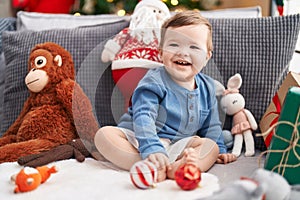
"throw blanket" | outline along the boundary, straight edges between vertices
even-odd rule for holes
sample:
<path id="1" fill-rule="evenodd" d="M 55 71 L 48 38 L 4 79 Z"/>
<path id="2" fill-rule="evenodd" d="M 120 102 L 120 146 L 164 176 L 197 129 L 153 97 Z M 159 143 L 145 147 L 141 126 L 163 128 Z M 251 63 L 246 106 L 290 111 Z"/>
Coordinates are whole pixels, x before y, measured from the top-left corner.
<path id="1" fill-rule="evenodd" d="M 140 200 L 169 199 L 196 199 L 201 197 L 205 197 L 210 195 L 219 188 L 218 178 L 214 175 L 207 173 L 202 173 L 202 179 L 200 183 L 200 187 L 191 191 L 182 191 L 173 180 L 167 180 L 157 184 L 154 189 L 141 190 L 134 187 L 129 177 L 129 172 L 121 170 L 108 162 L 101 162 L 88 158 L 82 164 L 73 159 L 55 162 L 48 165 L 49 167 L 54 165 L 60 170 L 56 173 L 52 174 L 50 178 L 36 189 L 32 191 L 24 193 L 14 193 L 15 184 L 10 180 L 11 175 L 18 173 L 23 168 L 15 162 L 11 163 L 4 163 L 0 165 L 0 199 L 19 200 L 58 200 L 62 199 L 66 200 L 70 199 L 75 200 L 80 200 L 84 199 L 95 200 L 103 199 L 112 200 L 118 199 L 127 200 L 125 199 L 132 200 L 136 199 Z"/>

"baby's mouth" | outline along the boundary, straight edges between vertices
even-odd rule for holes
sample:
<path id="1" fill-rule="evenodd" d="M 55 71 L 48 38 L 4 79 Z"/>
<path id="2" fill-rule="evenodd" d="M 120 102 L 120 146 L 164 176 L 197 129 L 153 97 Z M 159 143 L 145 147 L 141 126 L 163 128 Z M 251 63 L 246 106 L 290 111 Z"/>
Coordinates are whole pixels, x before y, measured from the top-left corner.
<path id="1" fill-rule="evenodd" d="M 186 61 L 176 61 L 173 63 L 177 63 L 175 64 L 185 66 L 189 66 L 192 64 Z"/>

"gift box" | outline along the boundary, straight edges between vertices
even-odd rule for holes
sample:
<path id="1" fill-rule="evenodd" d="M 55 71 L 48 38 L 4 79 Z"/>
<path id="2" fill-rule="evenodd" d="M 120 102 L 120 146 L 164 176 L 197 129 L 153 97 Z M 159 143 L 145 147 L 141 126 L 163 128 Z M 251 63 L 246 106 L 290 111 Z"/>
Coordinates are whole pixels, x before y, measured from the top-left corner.
<path id="1" fill-rule="evenodd" d="M 265 169 L 267 169 L 278 173 L 285 177 L 291 185 L 296 184 L 300 184 L 300 180 L 299 176 L 300 172 L 300 142 L 299 138 L 300 124 L 300 87 L 291 87 L 288 91 L 286 98 L 277 123 L 273 125 L 275 131 L 273 136 L 267 153 L 265 165 Z"/>
<path id="2" fill-rule="evenodd" d="M 260 123 L 259 124 L 261 132 L 266 132 L 271 126 L 277 122 L 281 111 L 282 106 L 286 96 L 288 89 L 293 86 L 300 86 L 300 74 L 295 73 L 293 72 L 289 72 L 276 93 L 272 99 L 271 103 L 270 104 L 267 108 L 265 113 L 261 119 Z M 273 133 L 275 133 L 272 131 L 268 134 L 263 136 L 265 143 L 266 147 L 269 147 Z"/>

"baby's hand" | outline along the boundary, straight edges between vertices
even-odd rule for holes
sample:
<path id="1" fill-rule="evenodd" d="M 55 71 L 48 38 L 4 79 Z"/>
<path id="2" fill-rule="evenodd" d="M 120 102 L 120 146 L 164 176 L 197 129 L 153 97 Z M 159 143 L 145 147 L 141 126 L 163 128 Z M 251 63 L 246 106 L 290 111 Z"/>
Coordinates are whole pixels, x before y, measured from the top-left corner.
<path id="1" fill-rule="evenodd" d="M 216 162 L 217 163 L 221 164 L 225 164 L 236 161 L 237 159 L 237 158 L 234 154 L 230 153 L 226 153 L 222 154 L 219 154 L 218 158 Z"/>
<path id="2" fill-rule="evenodd" d="M 170 165 L 168 157 L 164 154 L 162 153 L 153 153 L 148 156 L 147 160 L 151 162 L 159 169 L 168 167 Z"/>
<path id="3" fill-rule="evenodd" d="M 160 182 L 166 179 L 167 174 L 167 170 L 171 169 L 170 168 L 170 165 L 168 157 L 165 154 L 161 153 L 153 153 L 155 154 L 150 154 L 147 159 L 149 161 L 153 163 L 157 168 L 158 175 L 157 176 L 157 181 Z"/>

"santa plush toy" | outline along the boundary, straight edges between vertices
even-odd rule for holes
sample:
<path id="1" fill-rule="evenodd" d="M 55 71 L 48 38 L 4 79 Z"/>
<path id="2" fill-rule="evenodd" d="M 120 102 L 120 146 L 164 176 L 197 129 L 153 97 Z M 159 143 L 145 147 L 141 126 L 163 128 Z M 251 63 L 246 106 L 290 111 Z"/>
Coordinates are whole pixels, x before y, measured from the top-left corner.
<path id="1" fill-rule="evenodd" d="M 124 29 L 112 39 L 108 40 L 104 47 L 101 58 L 103 62 L 107 62 L 112 61 L 111 68 L 112 66 L 112 73 L 113 79 L 125 98 L 125 108 L 127 108 L 130 103 L 130 99 L 133 92 L 139 81 L 150 68 L 155 68 L 162 65 L 159 54 L 160 30 L 161 26 L 166 19 L 170 17 L 170 13 L 168 7 L 162 1 L 156 0 L 141 0 L 136 6 L 132 15 L 129 27 Z"/>

